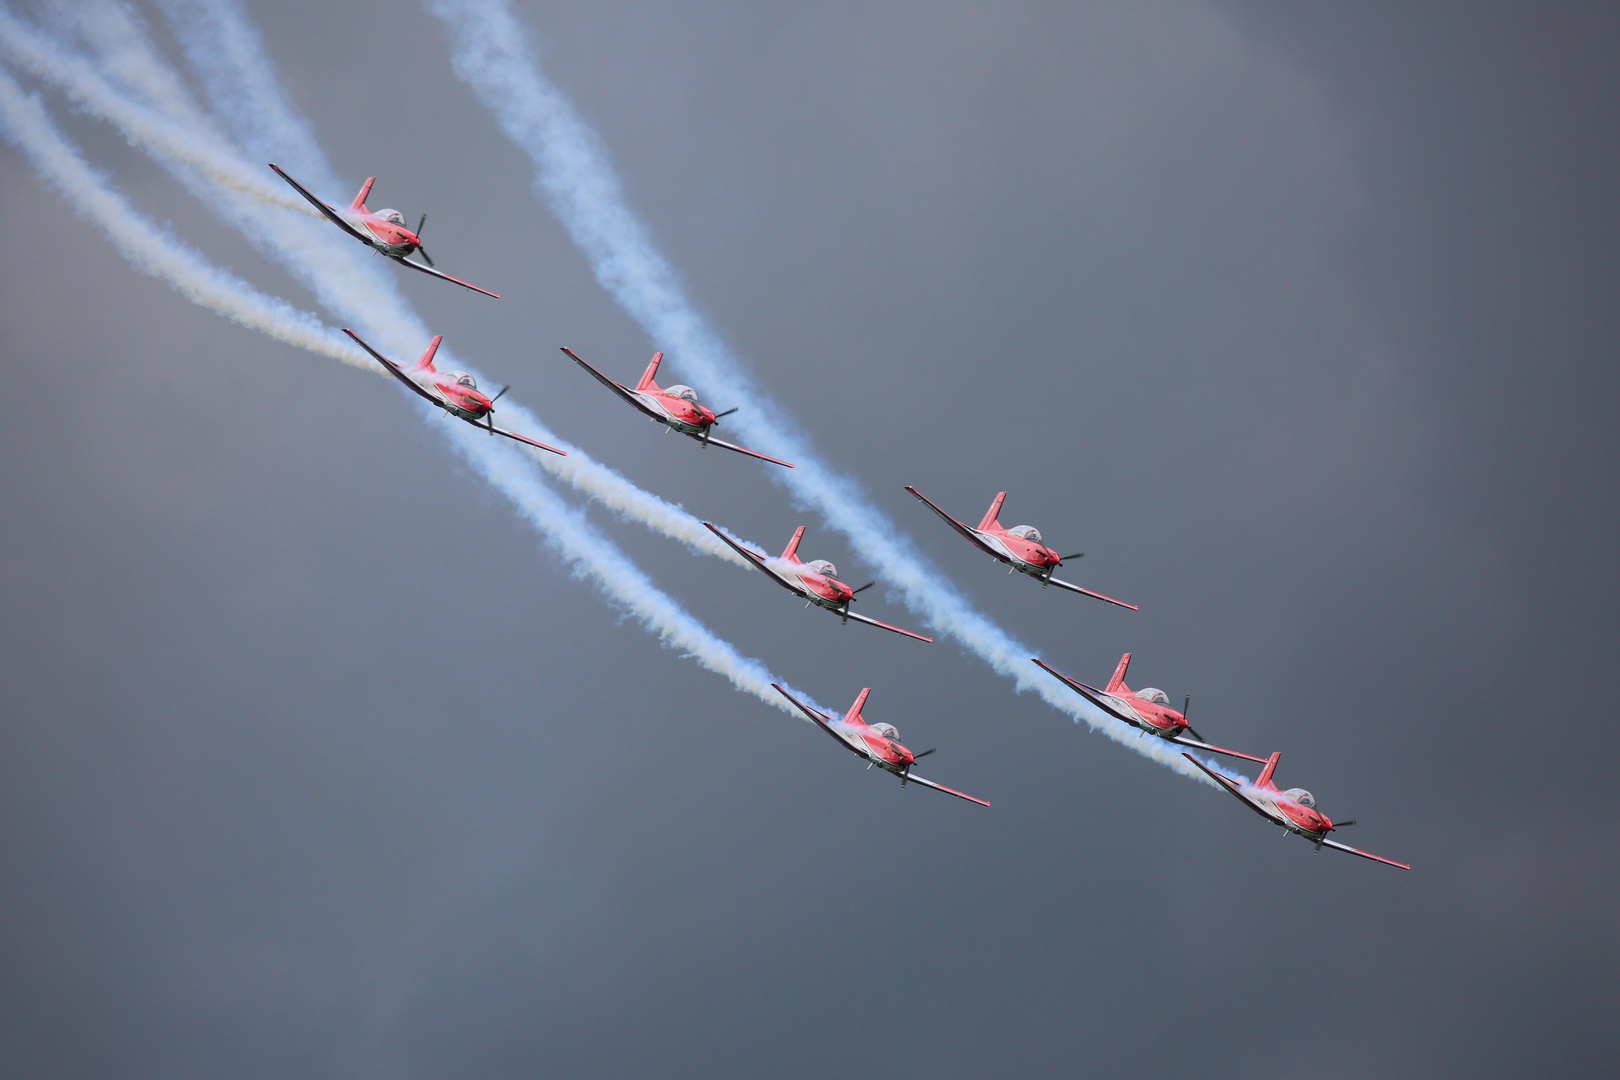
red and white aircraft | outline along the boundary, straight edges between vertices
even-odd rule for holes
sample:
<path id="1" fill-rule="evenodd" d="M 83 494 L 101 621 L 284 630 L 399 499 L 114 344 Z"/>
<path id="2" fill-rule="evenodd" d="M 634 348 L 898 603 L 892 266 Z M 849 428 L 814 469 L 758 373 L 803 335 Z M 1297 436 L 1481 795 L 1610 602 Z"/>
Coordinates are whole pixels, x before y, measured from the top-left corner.
<path id="1" fill-rule="evenodd" d="M 1295 833 L 1314 843 L 1318 852 L 1324 846 L 1396 867 L 1409 870 L 1411 866 L 1342 844 L 1327 838 L 1329 832 L 1355 824 L 1353 820 L 1336 824 L 1316 809 L 1316 802 L 1311 793 L 1301 788 L 1278 791 L 1272 779 L 1281 755 L 1279 751 L 1271 755 L 1256 781 L 1252 785 L 1241 783 L 1216 772 L 1189 754 L 1184 755 L 1225 789 L 1264 818 L 1281 827 L 1288 833 Z"/>
<path id="2" fill-rule="evenodd" d="M 868 725 L 860 714 L 870 692 L 871 688 L 863 688 L 848 712 L 841 718 L 830 717 L 800 702 L 781 686 L 773 683 L 773 687 L 843 746 L 868 762 L 868 767 L 876 765 L 900 777 L 903 788 L 909 781 L 987 807 L 990 803 L 911 774 L 911 769 L 916 759 L 935 752 L 932 748 L 915 754 L 899 743 L 898 732 L 892 725 L 884 723 Z"/>
<path id="3" fill-rule="evenodd" d="M 905 489 L 932 509 L 960 534 L 985 553 L 1016 570 L 1040 580 L 1043 585 L 1054 585 L 1136 611 L 1138 606 L 1110 598 L 1054 577 L 1053 573 L 1063 560 L 1081 558 L 1084 553 L 1060 557 L 1054 549 L 1044 546 L 1040 532 L 1032 526 L 1018 526 L 1008 529 L 999 524 L 998 516 L 1007 494 L 1003 492 L 998 494 L 977 528 L 971 528 L 953 518 L 908 484 Z"/>
<path id="4" fill-rule="evenodd" d="M 1106 713 L 1138 729 L 1140 733 L 1153 734 L 1167 741 L 1201 750 L 1263 763 L 1266 759 L 1208 744 L 1189 724 L 1187 718 L 1190 696 L 1186 697 L 1182 712 L 1174 711 L 1164 691 L 1153 687 L 1132 691 L 1124 682 L 1132 654 L 1127 652 L 1122 657 L 1105 690 L 1100 690 L 1066 676 L 1036 657 L 1033 662 Z"/>
<path id="5" fill-rule="evenodd" d="M 690 387 L 678 384 L 661 389 L 654 380 L 664 353 L 656 353 L 634 388 L 624 386 L 608 377 L 564 346 L 562 351 L 596 379 L 645 415 L 672 430 L 692 438 L 706 447 L 712 445 L 790 468 L 792 464 L 712 437 L 711 428 L 723 417 L 738 410 L 733 408 L 717 414 L 699 403 L 697 393 Z"/>
<path id="6" fill-rule="evenodd" d="M 454 415 L 493 435 L 498 434 L 533 447 L 566 456 L 566 452 L 514 432 L 495 427 L 492 420 L 495 403 L 509 388 L 504 386 L 491 398 L 479 391 L 474 376 L 464 371 L 438 372 L 433 365 L 433 358 L 442 340 L 442 335 L 434 337 L 416 364 L 407 370 L 380 354 L 351 330 L 344 328 L 344 332 L 411 390 L 448 414 Z"/>
<path id="7" fill-rule="evenodd" d="M 346 214 L 320 200 L 272 162 L 270 167 L 327 218 L 356 239 L 400 264 L 495 298 L 500 295 L 431 268 L 434 262 L 422 246 L 420 236 L 427 214 L 423 213 L 415 231 L 408 229 L 403 214 L 393 209 L 384 209 L 374 212 L 368 210 L 364 203 L 376 179 L 369 177 L 352 202 Z M 428 265 L 411 261 L 406 257 L 418 251 Z"/>
<path id="8" fill-rule="evenodd" d="M 852 619 L 925 642 L 932 642 L 931 638 L 851 612 L 849 608 L 856 594 L 872 586 L 875 581 L 854 589 L 837 579 L 837 568 L 829 561 L 819 559 L 805 564 L 797 557 L 796 551 L 805 530 L 803 525 L 797 529 L 779 558 L 775 559 L 740 544 L 710 522 L 704 522 L 705 527 L 730 547 L 748 560 L 779 585 L 814 605 L 838 614 L 846 623 Z"/>

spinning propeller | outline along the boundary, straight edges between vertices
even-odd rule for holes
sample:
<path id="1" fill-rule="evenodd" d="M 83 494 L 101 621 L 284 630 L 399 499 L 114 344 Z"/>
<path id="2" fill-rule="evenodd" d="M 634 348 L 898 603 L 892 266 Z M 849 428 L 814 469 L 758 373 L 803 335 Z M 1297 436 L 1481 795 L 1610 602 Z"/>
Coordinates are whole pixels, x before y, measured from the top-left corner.
<path id="1" fill-rule="evenodd" d="M 1184 704 L 1182 714 L 1184 722 L 1186 721 L 1190 707 L 1190 695 L 1184 696 Z M 1191 728 L 1190 723 L 1188 723 L 1185 728 L 1196 739 L 1200 742 L 1207 742 L 1196 730 Z"/>
<path id="2" fill-rule="evenodd" d="M 434 266 L 434 262 L 421 244 L 421 234 L 427 215 L 425 211 L 420 218 L 418 226 L 415 231 L 417 238 L 417 252 L 421 255 L 423 259 L 430 267 Z"/>

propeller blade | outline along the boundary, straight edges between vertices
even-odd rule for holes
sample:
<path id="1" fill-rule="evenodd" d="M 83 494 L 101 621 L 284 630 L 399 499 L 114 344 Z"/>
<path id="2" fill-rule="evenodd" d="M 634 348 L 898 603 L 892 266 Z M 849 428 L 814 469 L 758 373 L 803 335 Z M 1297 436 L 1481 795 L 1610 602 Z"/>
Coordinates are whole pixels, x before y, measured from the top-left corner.
<path id="1" fill-rule="evenodd" d="M 910 766 L 908 765 L 902 772 L 901 777 L 902 783 L 902 787 L 906 786 L 909 779 Z"/>
<path id="2" fill-rule="evenodd" d="M 874 586 L 877 582 L 873 581 L 865 584 L 853 590 L 853 593 L 857 594 L 865 590 Z"/>
<path id="3" fill-rule="evenodd" d="M 930 748 L 930 749 L 914 754 L 914 760 L 933 753 L 936 752 L 937 748 Z"/>
<path id="4" fill-rule="evenodd" d="M 1334 823 L 1333 829 L 1337 829 L 1351 826 L 1357 823 L 1355 819 L 1347 821 Z"/>
<path id="5" fill-rule="evenodd" d="M 1184 706 L 1182 712 L 1184 720 L 1187 716 L 1190 709 L 1190 694 L 1184 696 Z"/>
<path id="6" fill-rule="evenodd" d="M 715 415 L 715 422 L 717 422 L 723 417 L 731 414 L 737 412 L 740 407 L 733 407 L 733 408 L 726 410 Z"/>
<path id="7" fill-rule="evenodd" d="M 509 386 L 503 386 L 491 400 L 492 407 L 509 389 Z"/>
<path id="8" fill-rule="evenodd" d="M 418 227 L 415 231 L 419 240 L 420 238 L 427 215 L 425 211 L 420 217 Z"/>
<path id="9" fill-rule="evenodd" d="M 433 267 L 435 263 L 426 251 L 425 248 L 418 244 L 417 251 L 422 257 L 429 267 Z"/>
<path id="10" fill-rule="evenodd" d="M 1066 555 L 1061 557 L 1061 560 L 1066 561 L 1072 559 L 1077 559 L 1085 556 L 1083 551 L 1072 555 Z"/>
<path id="11" fill-rule="evenodd" d="M 1194 729 L 1193 730 L 1188 724 L 1185 729 L 1196 739 L 1200 742 L 1208 743 L 1208 741 Z"/>

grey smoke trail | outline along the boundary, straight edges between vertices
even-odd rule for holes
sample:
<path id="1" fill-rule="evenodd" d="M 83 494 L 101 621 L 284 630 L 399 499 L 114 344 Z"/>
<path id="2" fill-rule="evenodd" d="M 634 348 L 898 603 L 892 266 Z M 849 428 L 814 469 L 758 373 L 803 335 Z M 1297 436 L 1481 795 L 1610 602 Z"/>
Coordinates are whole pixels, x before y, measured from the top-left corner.
<path id="1" fill-rule="evenodd" d="M 40 79 L 60 89 L 77 107 L 113 124 L 132 143 L 176 173 L 205 202 L 219 199 L 209 182 L 246 197 L 220 209 L 262 249 L 288 266 L 346 321 L 361 327 L 370 341 L 387 341 L 399 355 L 413 355 L 430 336 L 387 280 L 387 270 L 357 256 L 353 242 L 333 232 L 323 220 L 314 231 L 265 234 L 263 215 L 248 200 L 267 201 L 259 174 L 268 170 L 248 164 L 223 136 L 145 40 L 142 28 L 124 5 L 101 0 L 63 11 L 96 50 L 97 65 L 91 65 L 0 7 L 0 52 Z M 565 444 L 570 456 L 538 455 L 537 463 L 611 511 L 679 541 L 695 551 L 741 564 L 741 560 L 680 507 L 640 488 L 576 448 Z M 190 49 L 210 57 L 210 91 L 217 78 L 222 96 L 240 104 L 230 119 L 277 141 L 335 188 L 320 152 L 303 124 L 263 118 L 275 109 L 249 108 L 234 88 L 262 84 L 264 78 L 228 79 L 219 57 L 232 56 L 255 68 L 241 35 L 226 28 L 213 49 Z M 509 395 L 503 410 L 544 442 L 562 442 Z M 123 87 L 115 87 L 96 68 L 115 72 Z M 308 204 L 277 182 L 305 211 Z M 454 364 L 450 349 L 440 354 Z"/>
<path id="2" fill-rule="evenodd" d="M 536 170 L 535 187 L 588 260 L 598 280 L 653 339 L 711 391 L 749 404 L 738 416 L 736 428 L 750 445 L 796 462 L 798 468 L 772 477 L 822 516 L 827 525 L 845 535 L 861 558 L 879 571 L 909 607 L 931 626 L 953 637 L 1022 689 L 1037 693 L 1045 702 L 1191 779 L 1212 783 L 1169 745 L 1156 739 L 1137 739 L 1135 730 L 1083 702 L 1029 664 L 1030 650 L 974 609 L 885 515 L 868 502 L 858 484 L 824 464 L 792 420 L 770 400 L 686 296 L 674 272 L 628 204 L 605 147 L 568 100 L 541 72 L 525 29 L 515 18 L 507 0 L 425 0 L 426 6 L 447 27 L 454 70 L 489 109 L 506 135 L 529 156 Z"/>
<path id="3" fill-rule="evenodd" d="M 38 173 L 86 219 L 98 227 L 133 266 L 169 284 L 192 301 L 281 340 L 350 363 L 370 362 L 355 350 L 339 345 L 340 337 L 306 313 L 260 293 L 187 248 L 146 219 L 98 177 L 50 119 L 38 99 L 25 93 L 5 69 L 0 67 L 0 132 L 23 152 Z M 507 497 L 576 575 L 589 579 L 612 603 L 633 615 L 666 645 L 678 649 L 745 692 L 792 715 L 798 713 L 770 688 L 773 677 L 760 662 L 742 656 L 652 583 L 622 552 L 535 476 L 527 456 L 503 444 L 495 444 L 466 425 L 435 425 L 482 475 Z"/>

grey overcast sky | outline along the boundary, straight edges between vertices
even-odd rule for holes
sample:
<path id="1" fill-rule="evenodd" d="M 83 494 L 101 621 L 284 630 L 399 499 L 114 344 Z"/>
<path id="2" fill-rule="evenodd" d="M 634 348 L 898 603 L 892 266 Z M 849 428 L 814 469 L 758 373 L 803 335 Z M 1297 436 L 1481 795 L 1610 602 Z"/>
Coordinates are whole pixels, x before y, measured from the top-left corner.
<path id="1" fill-rule="evenodd" d="M 1408 874 L 1286 840 L 1235 803 L 1074 724 L 946 642 L 927 647 L 806 613 L 764 581 L 591 510 L 592 519 L 709 626 L 828 704 L 874 686 L 869 712 L 935 754 L 927 775 L 992 800 L 988 812 L 871 775 L 808 726 L 736 693 L 602 602 L 380 381 L 232 326 L 136 272 L 0 142 L 0 352 L 8 391 L 0 488 L 0 1075 L 20 1078 L 867 1077 L 1496 1077 L 1605 1075 L 1613 1068 L 1620 925 L 1612 812 L 1616 651 L 1617 29 L 1612 5 L 599 2 L 520 5 L 548 72 L 602 135 L 638 209 L 705 313 L 818 442 L 977 604 L 1058 666 L 1092 681 L 1133 650 L 1133 681 L 1192 695 L 1194 723 L 1215 742 L 1284 755 L 1279 775 L 1356 825 L 1351 842 L 1415 864 Z M 425 211 L 438 264 L 506 295 L 498 304 L 425 278 L 400 283 L 433 327 L 572 441 L 694 512 L 776 544 L 807 523 L 805 550 L 863 582 L 870 570 L 755 465 L 666 440 L 555 353 L 565 343 L 632 377 L 657 347 L 611 300 L 530 186 L 531 167 L 452 71 L 441 25 L 413 3 L 248 2 L 246 10 L 347 185 L 378 175 L 378 204 Z M 138 208 L 261 287 L 311 309 L 316 301 L 111 130 L 38 86 L 53 115 Z M 1077 579 L 1142 605 L 1134 614 L 1006 578 L 901 491 L 909 482 L 970 517 L 1003 488 L 1014 519 L 1085 555 Z M 177 65 L 183 59 L 156 7 L 149 27 Z M 912 618 L 879 588 L 870 614 Z M 7 0 L 23 18 L 49 19 L 48 4 Z"/>

